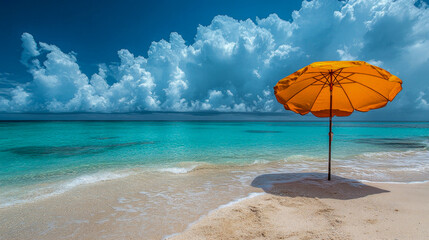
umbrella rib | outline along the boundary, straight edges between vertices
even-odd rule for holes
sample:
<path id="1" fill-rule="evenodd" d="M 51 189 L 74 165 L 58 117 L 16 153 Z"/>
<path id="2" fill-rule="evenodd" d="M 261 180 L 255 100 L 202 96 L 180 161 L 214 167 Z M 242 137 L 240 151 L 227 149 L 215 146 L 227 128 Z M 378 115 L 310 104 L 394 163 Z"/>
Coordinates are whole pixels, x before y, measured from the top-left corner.
<path id="1" fill-rule="evenodd" d="M 318 75 L 314 76 L 303 79 L 299 79 L 301 80 L 294 82 L 296 83 L 304 81 L 312 78 L 317 79 L 314 77 L 317 77 L 321 75 L 323 76 L 323 73 L 321 72 L 305 72 L 301 75 L 299 76 L 302 76 L 306 74 L 311 74 L 315 73 L 320 75 Z M 340 69 L 338 69 L 333 72 L 335 72 L 340 70 L 340 72 L 344 69 L 342 68 Z M 320 82 L 322 82 L 321 80 Z"/>
<path id="2" fill-rule="evenodd" d="M 301 82 L 312 78 L 317 79 L 314 77 L 318 77 L 316 76 L 318 75 L 310 77 L 303 79 L 298 80 L 300 81 L 295 81 L 295 83 Z M 303 75 L 304 75 L 304 74 L 303 73 Z M 302 75 L 301 74 L 301 76 L 302 76 Z"/>
<path id="3" fill-rule="evenodd" d="M 352 73 L 357 74 L 370 76 L 382 79 L 383 80 L 384 80 L 388 81 L 389 80 L 382 77 L 372 74 L 363 73 L 355 72 L 342 72 L 345 73 Z"/>
<path id="4" fill-rule="evenodd" d="M 314 76 L 313 79 L 314 79 L 318 82 L 324 83 L 322 80 L 322 78 L 318 79 L 316 77 L 318 76 Z"/>
<path id="5" fill-rule="evenodd" d="M 285 104 L 289 102 L 291 99 L 304 90 L 309 87 L 316 82 L 321 81 L 317 79 L 315 79 L 317 80 L 311 83 L 305 87 L 301 89 L 293 95 L 286 101 L 285 100 Z"/>
<path id="6" fill-rule="evenodd" d="M 326 80 L 322 86 L 313 103 L 310 108 L 310 112 L 311 112 L 313 107 L 319 96 L 324 87 L 329 80 L 325 75 L 326 74 L 321 73 L 321 74 Z M 335 81 L 336 79 L 338 83 L 339 83 L 337 79 L 336 78 L 341 74 L 342 70 L 341 68 L 339 72 L 335 77 Z M 349 101 L 353 109 L 354 109 L 353 105 L 351 103 L 349 98 Z M 345 93 L 344 89 L 343 90 Z M 346 95 L 348 98 L 347 94 Z"/>
<path id="7" fill-rule="evenodd" d="M 326 82 L 329 82 L 329 79 L 324 75 L 326 74 L 321 73 L 321 75 L 325 78 Z M 339 73 L 335 76 L 335 80 L 337 76 L 338 77 L 341 73 L 343 69 L 339 69 L 339 70 Z M 336 71 L 333 72 L 335 72 L 338 71 L 337 69 Z M 348 76 L 354 75 L 352 74 Z"/>
<path id="8" fill-rule="evenodd" d="M 319 79 L 315 78 L 318 76 L 315 76 L 311 77 L 317 81 L 315 82 L 319 82 L 323 83 L 323 82 L 321 78 Z M 301 81 L 300 80 L 300 82 L 301 82 Z"/>
<path id="9" fill-rule="evenodd" d="M 342 89 L 348 100 L 352 108 L 355 109 L 348 95 L 345 90 L 341 84 L 337 79 L 335 76 L 335 79 L 338 83 Z"/>
<path id="10" fill-rule="evenodd" d="M 334 73 L 338 71 L 342 72 L 341 71 L 345 68 L 340 68 L 336 69 L 334 72 L 333 70 Z M 304 72 L 307 73 L 318 73 L 323 74 L 323 73 L 319 71 L 320 72 Z M 326 73 L 328 73 L 327 71 Z"/>
<path id="11" fill-rule="evenodd" d="M 380 95 L 384 98 L 389 101 L 389 99 L 379 92 L 368 86 L 354 80 L 348 78 L 349 77 L 344 77 L 343 79 L 347 78 L 347 79 L 353 82 L 361 85 L 371 90 Z"/>
<path id="12" fill-rule="evenodd" d="M 310 112 L 311 112 L 314 105 L 323 89 L 327 82 L 328 81 L 325 81 L 320 90 L 318 94 L 317 94 L 315 99 L 310 108 Z"/>
<path id="13" fill-rule="evenodd" d="M 325 79 L 326 80 L 325 83 L 330 81 L 329 80 L 325 75 L 326 74 L 321 73 L 321 74 Z"/>
<path id="14" fill-rule="evenodd" d="M 351 77 L 351 76 L 355 74 L 356 73 L 351 73 L 347 76 L 340 76 L 343 78 L 339 80 L 337 79 L 336 79 L 338 83 L 344 79 L 345 78 Z M 338 75 L 337 76 L 338 78 Z"/>
<path id="15" fill-rule="evenodd" d="M 386 80 L 387 80 L 389 79 L 376 68 L 374 67 L 376 66 L 370 65 L 373 69 L 377 71 L 377 73 L 381 76 Z"/>

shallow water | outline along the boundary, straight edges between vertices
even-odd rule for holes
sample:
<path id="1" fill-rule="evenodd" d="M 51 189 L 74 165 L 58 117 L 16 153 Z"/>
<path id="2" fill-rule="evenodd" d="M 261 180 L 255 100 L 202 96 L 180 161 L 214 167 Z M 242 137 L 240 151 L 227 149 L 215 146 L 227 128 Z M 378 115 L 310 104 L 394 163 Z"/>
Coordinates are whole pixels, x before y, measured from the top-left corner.
<path id="1" fill-rule="evenodd" d="M 135 237 L 157 238 L 183 230 L 187 225 L 218 206 L 261 190 L 251 186 L 252 181 L 262 174 L 277 173 L 326 172 L 328 145 L 328 122 L 0 122 L 0 224 L 3 237 L 25 239 L 45 239 L 72 238 L 89 239 L 99 236 L 108 239 Z M 332 169 L 337 176 L 365 181 L 407 183 L 429 181 L 429 123 L 410 123 L 334 122 L 333 158 Z M 20 214 L 20 223 L 10 220 Z M 123 235 L 125 231 L 131 235 Z"/>
<path id="2" fill-rule="evenodd" d="M 273 162 L 279 163 L 289 171 L 311 171 L 325 168 L 328 144 L 327 137 L 328 125 L 324 122 L 108 122 L 1 122 L 0 155 L 0 207 L 66 191 L 82 184 L 88 184 L 147 171 L 164 172 L 183 174 L 200 165 L 247 165 Z M 333 165 L 339 175 L 346 175 L 360 180 L 397 182 L 422 181 L 429 179 L 429 124 L 424 122 L 334 122 Z"/>

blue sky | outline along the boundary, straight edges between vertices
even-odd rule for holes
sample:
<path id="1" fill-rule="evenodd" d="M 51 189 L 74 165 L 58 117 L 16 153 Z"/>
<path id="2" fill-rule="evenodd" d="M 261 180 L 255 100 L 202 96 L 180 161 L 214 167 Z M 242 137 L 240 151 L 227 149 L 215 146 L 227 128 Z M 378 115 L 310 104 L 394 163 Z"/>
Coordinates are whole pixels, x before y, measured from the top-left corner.
<path id="1" fill-rule="evenodd" d="M 0 9 L 0 53 L 0 112 L 13 113 L 39 112 L 56 113 L 90 112 L 109 113 L 139 112 L 143 111 L 190 112 L 210 111 L 227 112 L 283 112 L 282 106 L 274 100 L 272 88 L 279 79 L 314 61 L 337 60 L 363 60 L 384 68 L 402 79 L 404 89 L 391 104 L 367 116 L 407 120 L 428 120 L 429 112 L 429 53 L 429 11 L 426 2 L 409 0 L 387 1 L 366 0 L 354 1 L 315 0 L 311 1 L 107 1 L 100 2 L 96 1 L 2 1 Z"/>
<path id="2" fill-rule="evenodd" d="M 25 32 L 31 33 L 40 41 L 55 44 L 65 52 L 75 51 L 78 55 L 79 64 L 83 72 L 90 74 L 98 70 L 97 64 L 118 61 L 117 51 L 125 48 L 137 55 L 147 56 L 147 51 L 151 43 L 163 39 L 168 39 L 171 32 L 178 32 L 188 44 L 193 42 L 198 25 L 209 25 L 216 15 L 227 15 L 239 20 L 254 19 L 258 16 L 262 18 L 274 13 L 287 20 L 291 18 L 292 11 L 300 8 L 301 1 L 271 1 L 245 0 L 235 1 L 221 0 L 217 1 L 199 0 L 175 1 L 164 0 L 144 1 L 131 0 L 117 1 L 106 0 L 101 3 L 97 1 L 18 1 L 1 1 L 0 16 L 0 26 L 2 37 L 0 41 L 0 71 L 13 73 L 18 81 L 29 81 L 32 76 L 26 73 L 26 69 L 19 61 L 21 54 L 21 35 Z"/>

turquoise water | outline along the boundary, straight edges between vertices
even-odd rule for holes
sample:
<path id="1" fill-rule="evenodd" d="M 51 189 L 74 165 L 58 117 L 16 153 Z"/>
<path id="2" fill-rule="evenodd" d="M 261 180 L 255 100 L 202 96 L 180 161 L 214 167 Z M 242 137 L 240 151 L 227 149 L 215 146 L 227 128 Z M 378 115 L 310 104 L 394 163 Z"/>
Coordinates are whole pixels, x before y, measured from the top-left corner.
<path id="1" fill-rule="evenodd" d="M 23 201 L 30 196 L 35 197 L 39 194 L 47 194 L 55 190 L 41 191 L 59 182 L 63 183 L 62 188 L 70 189 L 76 186 L 123 176 L 128 170 L 137 171 L 157 171 L 184 174 L 201 164 L 222 165 L 239 165 L 262 164 L 273 162 L 288 164 L 297 171 L 312 171 L 311 167 L 313 163 L 325 164 L 328 151 L 328 122 L 113 122 L 91 121 L 47 122 L 0 122 L 0 206 L 6 206 L 15 201 Z M 335 122 L 333 129 L 334 134 L 333 151 L 334 166 L 347 172 L 357 179 L 384 181 L 424 181 L 429 179 L 429 156 L 428 152 L 429 132 L 429 122 Z"/>

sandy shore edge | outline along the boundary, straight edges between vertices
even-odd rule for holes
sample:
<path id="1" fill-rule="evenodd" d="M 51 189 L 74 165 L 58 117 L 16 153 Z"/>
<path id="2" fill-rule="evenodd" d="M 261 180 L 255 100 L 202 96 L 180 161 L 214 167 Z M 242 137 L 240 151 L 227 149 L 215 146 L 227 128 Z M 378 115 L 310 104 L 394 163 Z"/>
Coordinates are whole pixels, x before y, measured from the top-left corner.
<path id="1" fill-rule="evenodd" d="M 252 196 L 216 209 L 189 226 L 184 232 L 165 237 L 169 240 L 216 239 L 429 239 L 429 203 L 429 183 L 400 184 L 384 183 L 364 183 L 336 180 L 328 183 L 321 179 L 301 179 L 297 181 L 283 181 L 276 176 L 270 178 L 262 179 L 261 184 L 266 193 Z"/>

